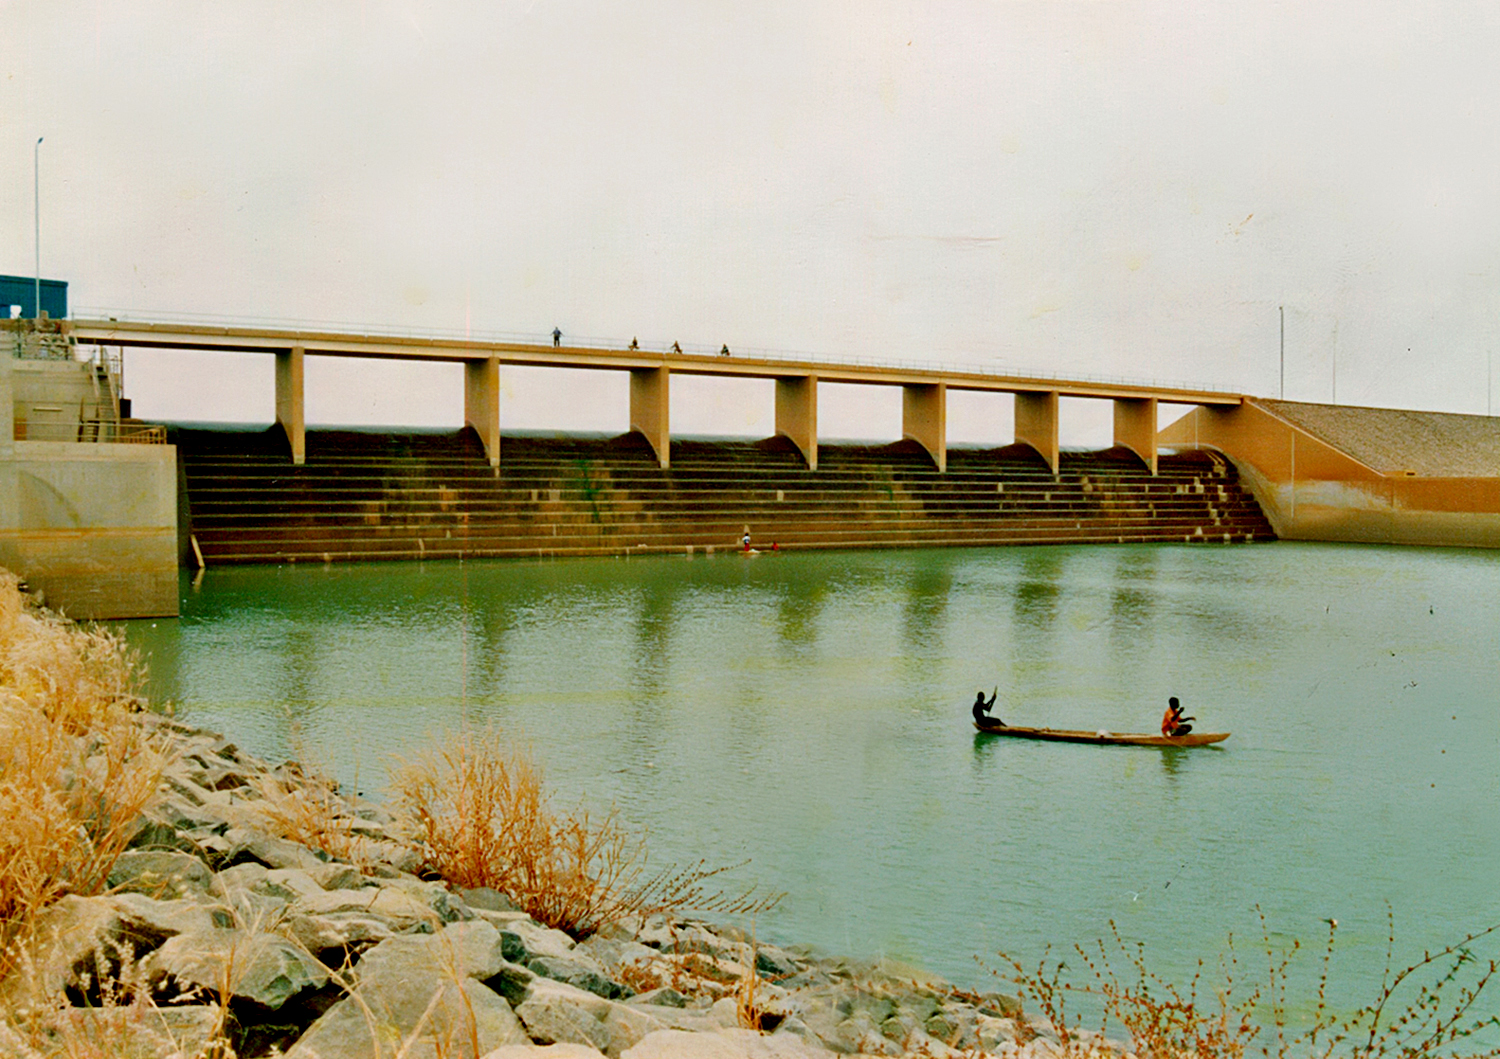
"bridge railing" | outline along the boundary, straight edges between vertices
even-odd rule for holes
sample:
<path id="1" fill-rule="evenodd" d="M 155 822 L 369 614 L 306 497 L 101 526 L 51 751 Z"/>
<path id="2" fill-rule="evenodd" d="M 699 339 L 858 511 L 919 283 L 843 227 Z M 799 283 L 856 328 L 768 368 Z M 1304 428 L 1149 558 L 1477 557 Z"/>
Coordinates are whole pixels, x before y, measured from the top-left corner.
<path id="1" fill-rule="evenodd" d="M 552 346 L 552 332 L 517 332 L 403 327 L 376 324 L 265 317 L 247 317 L 186 313 L 143 313 L 106 308 L 76 307 L 73 315 L 79 319 L 149 324 L 177 324 L 196 327 L 235 327 L 435 341 L 484 342 L 537 346 Z M 964 360 L 897 358 L 833 354 L 732 345 L 730 355 L 737 361 L 753 363 L 776 363 L 791 361 L 833 367 L 905 370 L 923 372 L 964 373 L 996 378 L 1044 381 L 1058 378 L 1057 374 L 995 363 Z M 1069 372 L 1066 381 L 1111 386 L 1136 387 L 1229 394 L 1239 392 L 1236 387 L 1187 381 Z M 641 352 L 668 355 L 721 356 L 723 345 L 651 339 L 638 345 Z M 632 340 L 563 334 L 561 343 L 569 348 L 626 351 Z"/>
<path id="2" fill-rule="evenodd" d="M 124 423 L 92 418 L 69 423 L 38 422 L 16 419 L 14 425 L 14 441 L 45 441 L 81 443 L 167 444 L 166 428 L 159 425 Z"/>

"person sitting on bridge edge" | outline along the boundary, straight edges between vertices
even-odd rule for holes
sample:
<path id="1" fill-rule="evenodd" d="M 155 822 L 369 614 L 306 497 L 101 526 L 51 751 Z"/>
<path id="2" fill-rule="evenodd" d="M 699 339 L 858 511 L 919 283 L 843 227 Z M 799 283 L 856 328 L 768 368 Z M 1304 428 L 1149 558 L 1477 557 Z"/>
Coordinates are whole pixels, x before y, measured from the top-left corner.
<path id="1" fill-rule="evenodd" d="M 1161 727 L 1162 735 L 1168 737 L 1176 737 L 1188 735 L 1192 730 L 1192 725 L 1183 722 L 1196 720 L 1196 717 L 1185 717 L 1178 698 L 1174 696 L 1169 698 L 1169 705 L 1162 718 Z"/>
<path id="2" fill-rule="evenodd" d="M 998 693 L 997 686 L 987 702 L 981 689 L 978 693 L 972 708 L 973 716 L 976 724 L 982 724 L 987 722 L 996 723 L 1003 727 L 1005 723 L 1000 718 L 990 716 L 989 711 L 994 706 Z"/>
<path id="3" fill-rule="evenodd" d="M 720 353 L 721 356 L 730 356 L 731 354 L 730 350 L 726 343 L 722 345 Z"/>
<path id="4" fill-rule="evenodd" d="M 552 335 L 554 347 L 560 346 L 560 340 L 562 333 L 559 328 L 555 326 Z"/>

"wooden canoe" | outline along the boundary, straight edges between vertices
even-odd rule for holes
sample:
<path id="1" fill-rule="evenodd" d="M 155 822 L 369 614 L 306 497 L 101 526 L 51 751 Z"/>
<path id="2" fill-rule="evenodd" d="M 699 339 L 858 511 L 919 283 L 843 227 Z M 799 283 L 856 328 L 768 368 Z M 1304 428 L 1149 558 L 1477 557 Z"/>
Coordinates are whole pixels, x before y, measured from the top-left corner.
<path id="1" fill-rule="evenodd" d="M 1121 745 L 1167 747 L 1196 747 L 1220 742 L 1229 738 L 1230 733 L 1191 733 L 1185 736 L 1171 737 L 1141 733 L 1115 733 L 1102 730 L 1098 731 L 1068 730 L 1004 725 L 996 720 L 982 722 L 976 721 L 975 726 L 979 731 L 988 734 L 1027 739 L 1109 745 Z"/>

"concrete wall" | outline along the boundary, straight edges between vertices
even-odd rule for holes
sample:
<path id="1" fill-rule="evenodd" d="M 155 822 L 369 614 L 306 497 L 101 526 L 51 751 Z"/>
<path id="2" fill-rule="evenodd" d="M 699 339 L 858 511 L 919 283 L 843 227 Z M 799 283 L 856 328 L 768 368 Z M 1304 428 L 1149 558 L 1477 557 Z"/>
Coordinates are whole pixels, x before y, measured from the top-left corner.
<path id="1" fill-rule="evenodd" d="M 0 564 L 20 575 L 52 605 L 79 620 L 177 615 L 176 448 L 165 445 L 40 441 L 24 439 L 18 414 L 37 404 L 65 405 L 71 398 L 74 373 L 68 362 L 27 362 L 0 355 L 0 542 Z M 43 382 L 50 373 L 64 383 L 53 400 Z"/>
<path id="2" fill-rule="evenodd" d="M 176 448 L 164 445 L 96 444 L 15 441 L 10 459 L 0 458 L 0 564 L 25 578 L 32 588 L 43 592 L 48 604 L 79 620 L 177 615 Z"/>
<path id="3" fill-rule="evenodd" d="M 1158 443 L 1179 448 L 1205 448 L 1219 451 L 1232 461 L 1282 539 L 1484 547 L 1500 547 L 1500 479 L 1488 477 L 1426 477 L 1384 474 L 1354 459 L 1315 436 L 1249 400 L 1234 409 L 1199 408 L 1161 431 Z"/>
<path id="4" fill-rule="evenodd" d="M 31 360 L 13 359 L 10 365 L 15 438 L 61 441 L 76 438 L 78 425 L 85 420 L 99 417 L 104 412 L 87 363 L 74 360 Z"/>

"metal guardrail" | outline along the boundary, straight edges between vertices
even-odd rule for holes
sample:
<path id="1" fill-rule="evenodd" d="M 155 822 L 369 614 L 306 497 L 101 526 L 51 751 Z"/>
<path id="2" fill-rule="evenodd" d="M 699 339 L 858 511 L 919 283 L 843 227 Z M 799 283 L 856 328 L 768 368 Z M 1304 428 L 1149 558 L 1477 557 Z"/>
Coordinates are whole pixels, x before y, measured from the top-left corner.
<path id="1" fill-rule="evenodd" d="M 125 423 L 94 419 L 68 423 L 35 423 L 17 419 L 14 425 L 14 441 L 52 441 L 74 443 L 117 443 L 154 445 L 167 443 L 167 429 L 160 425 Z"/>
<path id="2" fill-rule="evenodd" d="M 250 317 L 187 313 L 137 313 L 112 308 L 74 307 L 74 316 L 79 319 L 144 324 L 177 324 L 200 327 L 234 327 L 326 333 L 405 339 L 502 343 L 536 346 L 552 346 L 552 332 L 508 332 L 404 327 L 290 318 Z M 826 366 L 971 374 L 999 378 L 1045 381 L 1060 378 L 1057 374 L 988 362 L 854 356 L 735 346 L 730 354 L 740 362 L 771 363 L 790 360 Z M 1069 374 L 1066 381 L 1101 385 L 1231 394 L 1240 392 L 1236 387 L 1173 380 L 1134 378 L 1087 373 Z M 639 344 L 640 352 L 670 355 L 716 356 L 721 354 L 723 345 L 651 340 Z M 564 334 L 566 347 L 615 351 L 627 351 L 630 342 L 612 338 Z"/>

